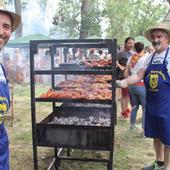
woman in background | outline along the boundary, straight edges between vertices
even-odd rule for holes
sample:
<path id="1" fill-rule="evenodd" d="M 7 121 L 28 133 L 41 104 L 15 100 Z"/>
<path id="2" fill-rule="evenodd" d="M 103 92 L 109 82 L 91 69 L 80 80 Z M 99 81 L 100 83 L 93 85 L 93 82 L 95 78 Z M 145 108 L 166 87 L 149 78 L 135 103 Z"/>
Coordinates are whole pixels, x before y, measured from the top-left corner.
<path id="1" fill-rule="evenodd" d="M 141 80 L 141 81 L 129 86 L 128 89 L 129 89 L 129 93 L 131 97 L 131 101 L 132 109 L 130 119 L 130 130 L 132 130 L 136 129 L 136 121 L 137 113 L 140 105 L 141 103 L 142 109 L 142 130 L 144 127 L 144 115 L 145 111 L 146 95 L 146 91 L 145 86 L 143 80 Z M 127 63 L 127 65 L 124 72 L 124 75 L 126 78 L 130 75 L 136 74 L 140 69 L 143 65 L 146 57 L 145 58 L 144 49 L 144 44 L 141 42 L 136 42 L 134 45 L 135 53 L 129 59 Z"/>

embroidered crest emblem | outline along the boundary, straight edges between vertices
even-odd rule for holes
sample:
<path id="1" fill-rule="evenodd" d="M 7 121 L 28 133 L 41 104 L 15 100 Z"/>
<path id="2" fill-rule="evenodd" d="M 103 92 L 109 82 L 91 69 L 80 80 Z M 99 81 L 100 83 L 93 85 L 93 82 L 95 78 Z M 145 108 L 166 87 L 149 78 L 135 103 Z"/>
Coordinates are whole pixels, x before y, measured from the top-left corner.
<path id="1" fill-rule="evenodd" d="M 150 77 L 149 81 L 149 85 L 151 89 L 155 89 L 158 85 L 158 74 L 151 74 Z"/>

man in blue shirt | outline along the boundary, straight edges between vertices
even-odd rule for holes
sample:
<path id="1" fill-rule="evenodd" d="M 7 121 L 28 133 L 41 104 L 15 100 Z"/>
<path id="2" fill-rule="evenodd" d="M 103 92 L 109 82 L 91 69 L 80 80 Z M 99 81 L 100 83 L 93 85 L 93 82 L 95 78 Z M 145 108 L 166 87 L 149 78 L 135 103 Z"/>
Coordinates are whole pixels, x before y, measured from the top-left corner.
<path id="1" fill-rule="evenodd" d="M 7 112 L 10 106 L 10 98 L 8 82 L 3 66 L 0 63 L 0 170 L 9 170 L 9 143 L 7 133 L 4 126 L 4 116 Z M 18 27 L 21 21 L 21 17 L 15 13 L 5 10 L 0 9 L 0 50 L 2 50 L 2 49 L 8 41 L 10 37 L 12 32 Z"/>

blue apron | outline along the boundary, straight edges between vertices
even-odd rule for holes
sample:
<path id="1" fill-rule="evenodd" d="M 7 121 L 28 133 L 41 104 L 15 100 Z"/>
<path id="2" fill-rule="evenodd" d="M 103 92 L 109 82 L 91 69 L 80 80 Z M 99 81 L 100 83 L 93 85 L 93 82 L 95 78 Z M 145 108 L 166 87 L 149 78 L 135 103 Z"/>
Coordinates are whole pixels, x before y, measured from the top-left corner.
<path id="1" fill-rule="evenodd" d="M 9 91 L 8 80 L 7 80 L 5 72 L 3 67 L 0 63 L 0 70 L 2 67 L 2 70 L 0 74 L 0 170 L 9 170 L 9 143 L 8 138 L 4 125 L 3 121 L 4 117 L 4 114 L 6 114 L 8 109 L 9 109 L 10 105 L 10 98 Z"/>
<path id="2" fill-rule="evenodd" d="M 159 138 L 163 144 L 170 146 L 170 77 L 167 70 L 166 65 L 166 60 L 169 50 L 169 48 L 167 48 L 166 53 L 164 57 L 163 63 L 159 64 L 161 63 L 153 64 L 152 62 L 155 55 L 155 52 L 152 57 L 148 67 L 145 73 L 144 80 L 146 87 L 146 98 L 145 127 L 145 136 L 148 137 L 155 138 Z"/>

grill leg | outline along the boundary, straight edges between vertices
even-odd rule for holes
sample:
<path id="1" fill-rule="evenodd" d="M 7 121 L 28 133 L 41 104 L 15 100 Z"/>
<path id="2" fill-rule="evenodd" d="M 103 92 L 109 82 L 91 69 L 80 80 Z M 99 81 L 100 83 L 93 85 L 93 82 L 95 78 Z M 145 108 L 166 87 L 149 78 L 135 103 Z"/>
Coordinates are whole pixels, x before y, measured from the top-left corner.
<path id="1" fill-rule="evenodd" d="M 107 165 L 108 165 L 107 168 L 107 170 L 113 170 L 113 150 L 110 151 L 110 156 L 108 157 L 110 157 L 109 161 Z"/>
<path id="2" fill-rule="evenodd" d="M 34 132 L 32 132 L 33 136 L 32 134 L 33 149 L 33 156 L 34 166 L 34 170 L 38 170 L 38 156 L 37 149 L 36 140 L 35 129 L 31 130 Z"/>
<path id="3" fill-rule="evenodd" d="M 54 149 L 55 155 L 55 161 L 54 166 L 56 170 L 58 170 L 58 168 L 60 165 L 60 161 L 58 157 L 58 149 L 56 148 Z"/>
<path id="4" fill-rule="evenodd" d="M 110 161 L 107 165 L 107 170 L 113 170 L 113 165 Z"/>
<path id="5" fill-rule="evenodd" d="M 111 163 L 107 163 L 107 170 L 109 170 L 109 164 Z"/>
<path id="6" fill-rule="evenodd" d="M 37 152 L 37 148 L 34 144 L 33 149 L 34 147 L 33 151 L 33 155 L 34 165 L 34 170 L 38 170 L 38 159 Z"/>
<path id="7" fill-rule="evenodd" d="M 57 164 L 56 166 L 56 161 L 54 164 L 55 169 L 58 170 L 59 170 Z"/>
<path id="8" fill-rule="evenodd" d="M 70 149 L 68 147 L 67 152 L 67 156 L 70 157 Z"/>

